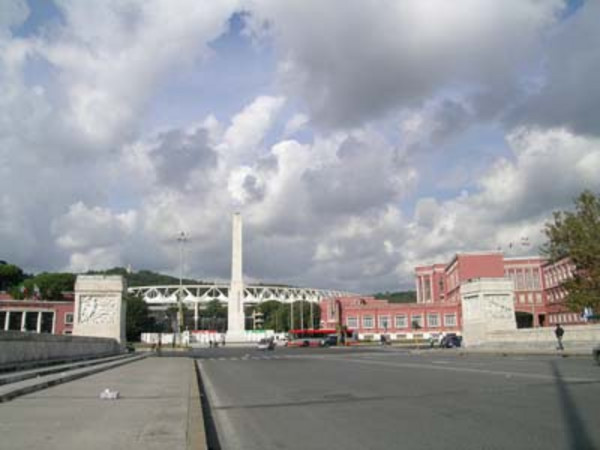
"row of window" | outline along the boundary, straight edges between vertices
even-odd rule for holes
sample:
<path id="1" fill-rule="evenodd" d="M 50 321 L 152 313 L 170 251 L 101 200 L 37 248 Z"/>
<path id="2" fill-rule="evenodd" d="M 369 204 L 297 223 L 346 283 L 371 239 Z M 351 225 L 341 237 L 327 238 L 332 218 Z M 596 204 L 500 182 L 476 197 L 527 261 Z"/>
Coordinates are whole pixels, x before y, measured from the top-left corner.
<path id="1" fill-rule="evenodd" d="M 581 320 L 580 316 L 578 314 L 574 313 L 564 313 L 566 314 L 562 314 L 550 315 L 549 320 L 551 324 L 561 323 L 565 323 L 580 322 Z"/>
<path id="2" fill-rule="evenodd" d="M 537 290 L 541 289 L 541 285 L 540 272 L 538 268 L 527 268 L 523 269 L 509 269 L 505 271 L 505 276 L 509 277 L 514 282 L 515 290 Z"/>
<path id="3" fill-rule="evenodd" d="M 554 291 L 549 291 L 548 296 L 550 302 L 557 302 L 561 301 L 565 299 L 567 295 L 565 290 L 560 288 Z"/>
<path id="4" fill-rule="evenodd" d="M 560 265 L 546 270 L 545 276 L 546 284 L 549 287 L 555 286 L 568 279 L 573 277 L 574 271 L 574 265 L 565 266 L 567 265 Z"/>
<path id="5" fill-rule="evenodd" d="M 535 303 L 540 304 L 542 304 L 542 294 L 538 292 L 538 293 L 533 294 L 535 293 L 520 294 L 516 294 L 517 299 L 518 303 L 523 304 L 527 303 L 532 304 L 534 303 L 534 299 L 535 299 Z"/>
<path id="6" fill-rule="evenodd" d="M 12 310 L 7 311 L 0 311 L 0 329 L 7 331 L 25 331 L 41 333 L 52 333 L 54 329 L 54 312 L 48 311 L 34 311 L 28 310 L 24 311 Z"/>
<path id="7" fill-rule="evenodd" d="M 394 316 L 394 324 L 393 328 L 399 329 L 408 328 L 421 328 L 425 327 L 425 318 L 423 314 L 411 314 L 409 323 L 407 315 L 398 315 Z M 372 315 L 365 315 L 360 318 L 356 316 L 348 316 L 346 322 L 348 328 L 355 329 L 361 328 L 364 329 L 370 329 L 375 328 L 375 317 Z M 442 326 L 440 322 L 440 314 L 436 313 L 431 313 L 426 315 L 428 328 L 434 328 Z M 379 329 L 392 329 L 390 315 L 381 315 L 377 317 Z M 457 326 L 456 314 L 443 314 L 444 326 L 449 327 L 453 327 Z M 359 328 L 359 320 L 362 319 L 362 326 Z"/>

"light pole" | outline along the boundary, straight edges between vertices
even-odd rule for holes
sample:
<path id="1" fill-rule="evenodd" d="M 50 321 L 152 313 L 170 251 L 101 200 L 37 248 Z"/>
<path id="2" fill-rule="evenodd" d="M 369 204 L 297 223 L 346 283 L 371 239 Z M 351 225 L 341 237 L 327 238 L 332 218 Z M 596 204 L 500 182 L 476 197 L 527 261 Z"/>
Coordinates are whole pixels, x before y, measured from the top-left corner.
<path id="1" fill-rule="evenodd" d="M 178 329 L 180 344 L 181 342 L 181 333 L 183 330 L 184 323 L 183 306 L 183 271 L 184 269 L 183 264 L 184 246 L 188 239 L 187 234 L 183 231 L 181 231 L 177 239 L 179 243 L 180 253 L 180 273 L 179 280 L 178 303 Z"/>

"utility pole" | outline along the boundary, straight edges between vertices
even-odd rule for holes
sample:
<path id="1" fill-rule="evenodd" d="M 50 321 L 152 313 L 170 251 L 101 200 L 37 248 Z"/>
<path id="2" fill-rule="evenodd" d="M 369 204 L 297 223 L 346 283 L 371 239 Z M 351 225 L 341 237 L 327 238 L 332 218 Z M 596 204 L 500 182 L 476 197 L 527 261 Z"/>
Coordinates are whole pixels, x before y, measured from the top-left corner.
<path id="1" fill-rule="evenodd" d="M 179 243 L 180 255 L 180 266 L 178 298 L 178 323 L 179 343 L 181 343 L 181 334 L 183 330 L 184 324 L 183 301 L 183 277 L 184 265 L 183 261 L 184 249 L 184 244 L 187 242 L 188 238 L 187 234 L 183 231 L 181 231 L 177 239 Z"/>

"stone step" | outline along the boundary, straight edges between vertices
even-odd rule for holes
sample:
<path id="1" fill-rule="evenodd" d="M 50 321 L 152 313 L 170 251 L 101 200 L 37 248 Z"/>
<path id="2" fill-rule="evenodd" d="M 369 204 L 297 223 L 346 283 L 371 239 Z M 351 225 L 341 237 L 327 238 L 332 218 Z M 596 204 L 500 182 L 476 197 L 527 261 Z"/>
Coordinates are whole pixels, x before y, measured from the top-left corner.
<path id="1" fill-rule="evenodd" d="M 63 364 L 47 365 L 42 365 L 33 369 L 21 370 L 5 373 L 0 376 L 0 386 L 25 380 L 38 377 L 85 367 L 123 359 L 131 356 L 131 354 L 120 354 L 120 355 L 75 361 Z"/>
<path id="2" fill-rule="evenodd" d="M 0 386 L 0 403 L 11 400 L 16 397 L 44 389 L 56 385 L 81 378 L 139 360 L 147 357 L 148 354 L 135 355 L 131 354 L 125 357 L 95 365 L 72 369 L 58 373 L 54 373 L 32 378 L 22 380 Z"/>

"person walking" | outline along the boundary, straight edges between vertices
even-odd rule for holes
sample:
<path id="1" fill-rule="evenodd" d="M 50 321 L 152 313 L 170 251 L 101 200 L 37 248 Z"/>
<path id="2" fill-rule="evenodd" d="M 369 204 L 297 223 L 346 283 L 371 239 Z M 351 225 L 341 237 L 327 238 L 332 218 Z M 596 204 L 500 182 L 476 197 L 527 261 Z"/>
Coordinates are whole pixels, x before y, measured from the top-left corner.
<path id="1" fill-rule="evenodd" d="M 559 325 L 561 324 L 557 324 L 555 329 L 554 332 L 557 339 L 557 350 L 564 350 L 564 346 L 563 345 L 562 340 L 564 333 L 564 329 Z"/>

